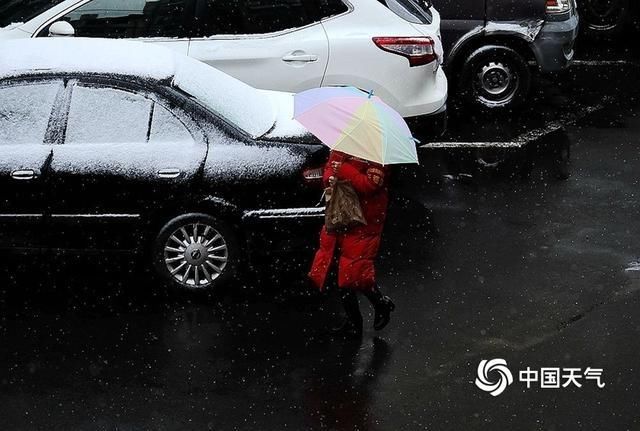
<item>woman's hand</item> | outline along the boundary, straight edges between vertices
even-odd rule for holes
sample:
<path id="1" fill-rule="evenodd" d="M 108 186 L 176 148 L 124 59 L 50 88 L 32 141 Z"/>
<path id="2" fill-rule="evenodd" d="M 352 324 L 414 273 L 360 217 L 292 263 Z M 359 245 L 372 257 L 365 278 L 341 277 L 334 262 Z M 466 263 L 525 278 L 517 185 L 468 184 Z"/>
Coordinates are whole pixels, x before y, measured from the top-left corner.
<path id="1" fill-rule="evenodd" d="M 334 176 L 330 176 L 328 180 L 330 187 L 334 187 L 337 182 L 337 178 Z"/>

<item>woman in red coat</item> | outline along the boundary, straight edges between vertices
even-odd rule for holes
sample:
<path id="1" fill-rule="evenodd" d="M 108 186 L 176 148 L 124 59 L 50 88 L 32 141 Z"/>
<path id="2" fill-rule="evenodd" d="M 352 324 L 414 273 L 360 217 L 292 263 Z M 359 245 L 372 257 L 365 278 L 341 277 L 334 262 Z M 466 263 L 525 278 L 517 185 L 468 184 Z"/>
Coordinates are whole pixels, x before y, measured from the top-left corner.
<path id="1" fill-rule="evenodd" d="M 374 329 L 381 330 L 388 324 L 391 312 L 396 307 L 389 297 L 382 295 L 376 283 L 374 264 L 379 248 L 388 205 L 388 168 L 376 163 L 365 161 L 333 150 L 324 171 L 323 179 L 325 187 L 334 185 L 337 180 L 348 180 L 357 193 L 367 224 L 354 227 L 344 233 L 328 233 L 324 226 L 320 234 L 320 246 L 315 256 L 309 277 L 317 288 L 324 290 L 326 278 L 336 253 L 338 258 L 338 285 L 341 291 L 343 304 L 347 318 L 344 324 L 333 332 L 348 336 L 360 336 L 362 332 L 362 318 L 359 307 L 357 292 L 364 294 L 372 304 L 375 310 Z"/>

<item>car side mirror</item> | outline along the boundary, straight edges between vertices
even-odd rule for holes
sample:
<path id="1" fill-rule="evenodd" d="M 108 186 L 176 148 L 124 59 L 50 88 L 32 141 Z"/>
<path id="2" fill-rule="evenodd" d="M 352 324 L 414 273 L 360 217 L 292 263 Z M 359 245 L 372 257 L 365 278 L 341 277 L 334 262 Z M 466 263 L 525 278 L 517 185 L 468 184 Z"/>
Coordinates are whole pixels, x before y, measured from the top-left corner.
<path id="1" fill-rule="evenodd" d="M 57 21 L 50 26 L 49 31 L 49 37 L 71 37 L 75 36 L 75 30 L 73 26 L 69 23 L 65 21 Z"/>

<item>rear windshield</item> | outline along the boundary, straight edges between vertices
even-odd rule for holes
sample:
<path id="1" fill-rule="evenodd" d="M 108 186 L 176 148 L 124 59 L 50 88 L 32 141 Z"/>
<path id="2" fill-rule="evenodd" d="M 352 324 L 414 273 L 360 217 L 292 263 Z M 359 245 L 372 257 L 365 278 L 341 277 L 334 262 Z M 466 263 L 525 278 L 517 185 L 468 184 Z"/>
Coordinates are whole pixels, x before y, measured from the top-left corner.
<path id="1" fill-rule="evenodd" d="M 431 4 L 431 0 L 378 0 L 397 15 L 409 22 L 416 24 L 431 24 L 432 20 L 432 16 L 430 10 Z"/>
<path id="2" fill-rule="evenodd" d="M 56 5 L 62 2 L 64 0 L 33 0 L 29 1 L 19 0 L 4 0 L 0 2 L 0 28 L 6 27 L 12 24 L 24 23 L 29 21 L 39 15 Z"/>

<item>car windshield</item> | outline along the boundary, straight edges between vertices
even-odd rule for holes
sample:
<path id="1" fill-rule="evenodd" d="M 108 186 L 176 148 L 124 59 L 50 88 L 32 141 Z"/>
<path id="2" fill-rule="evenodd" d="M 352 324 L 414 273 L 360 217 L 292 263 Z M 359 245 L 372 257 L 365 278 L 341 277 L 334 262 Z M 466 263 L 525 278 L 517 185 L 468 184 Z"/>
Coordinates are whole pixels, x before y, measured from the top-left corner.
<path id="1" fill-rule="evenodd" d="M 378 0 L 397 15 L 409 22 L 416 24 L 431 24 L 432 20 L 432 16 L 430 10 L 431 4 L 431 0 Z"/>
<path id="2" fill-rule="evenodd" d="M 6 27 L 12 24 L 25 23 L 63 1 L 63 0 L 5 0 L 0 3 L 0 28 Z"/>
<path id="3" fill-rule="evenodd" d="M 177 87 L 226 120 L 256 138 L 264 135 L 272 129 L 275 123 L 278 111 L 275 100 L 269 96 L 267 92 L 256 89 L 216 69 L 198 61 L 188 58 L 179 60 L 173 83 Z"/>

